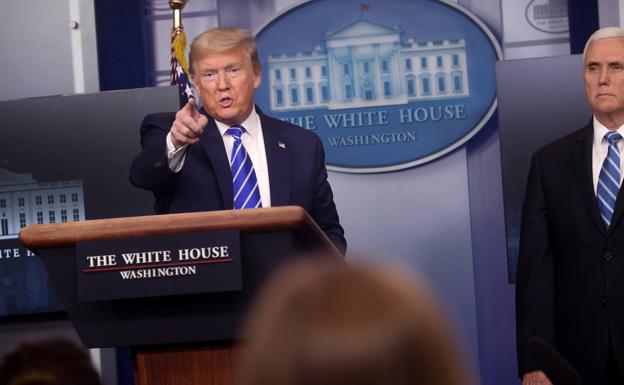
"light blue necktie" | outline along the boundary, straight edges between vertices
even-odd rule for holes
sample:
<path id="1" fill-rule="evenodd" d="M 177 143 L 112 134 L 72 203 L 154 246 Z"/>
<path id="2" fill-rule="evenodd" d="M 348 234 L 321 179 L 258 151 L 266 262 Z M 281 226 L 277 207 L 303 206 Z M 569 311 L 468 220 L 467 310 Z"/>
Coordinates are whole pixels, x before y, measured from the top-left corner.
<path id="1" fill-rule="evenodd" d="M 226 132 L 235 138 L 234 142 L 230 164 L 233 178 L 233 209 L 255 208 L 262 207 L 257 180 L 252 162 L 241 141 L 241 136 L 245 131 L 244 127 L 240 126 L 232 126 Z"/>
<path id="2" fill-rule="evenodd" d="M 616 201 L 620 187 L 620 157 L 617 145 L 618 141 L 622 139 L 621 135 L 615 131 L 610 131 L 604 135 L 609 145 L 607 155 L 603 163 L 599 176 L 597 190 L 597 198 L 599 210 L 607 230 L 609 229 L 615 206 Z"/>

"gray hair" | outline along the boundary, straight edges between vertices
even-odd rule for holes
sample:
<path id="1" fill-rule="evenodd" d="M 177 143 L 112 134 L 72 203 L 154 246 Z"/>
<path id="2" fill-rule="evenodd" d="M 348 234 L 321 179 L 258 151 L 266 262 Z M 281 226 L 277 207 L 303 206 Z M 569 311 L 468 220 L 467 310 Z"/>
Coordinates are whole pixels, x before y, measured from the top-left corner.
<path id="1" fill-rule="evenodd" d="M 590 36 L 585 45 L 583 52 L 583 62 L 585 61 L 586 53 L 590 43 L 595 40 L 599 40 L 600 39 L 617 37 L 624 38 L 624 28 L 620 27 L 606 27 L 600 29 L 596 31 Z"/>

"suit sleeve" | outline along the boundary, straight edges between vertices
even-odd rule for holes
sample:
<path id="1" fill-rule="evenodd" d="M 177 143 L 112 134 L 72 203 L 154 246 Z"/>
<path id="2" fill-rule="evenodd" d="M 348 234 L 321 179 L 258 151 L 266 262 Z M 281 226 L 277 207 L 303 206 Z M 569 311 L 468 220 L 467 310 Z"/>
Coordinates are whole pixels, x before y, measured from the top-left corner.
<path id="1" fill-rule="evenodd" d="M 325 156 L 322 144 L 317 136 L 314 136 L 316 149 L 316 163 L 317 175 L 315 188 L 314 201 L 310 214 L 311 216 L 343 256 L 346 252 L 347 245 L 344 236 L 344 231 L 340 223 L 333 197 L 333 193 L 331 188 L 327 179 L 328 175 L 325 165 Z"/>
<path id="2" fill-rule="evenodd" d="M 556 347 L 554 325 L 555 319 L 553 246 L 549 236 L 548 208 L 546 202 L 538 152 L 532 157 L 523 206 L 519 253 L 517 266 L 516 287 L 516 322 L 518 365 L 520 378 L 528 371 L 540 369 L 535 361 L 531 356 L 527 348 L 527 341 L 533 336 L 540 337 Z"/>
<path id="3" fill-rule="evenodd" d="M 166 137 L 173 120 L 171 113 L 149 114 L 142 121 L 140 132 L 140 138 L 142 149 L 132 162 L 129 175 L 131 183 L 136 187 L 148 190 L 153 192 L 156 198 L 155 211 L 159 213 L 167 212 L 169 196 L 175 185 L 177 174 L 171 171 L 168 166 L 166 142 Z"/>

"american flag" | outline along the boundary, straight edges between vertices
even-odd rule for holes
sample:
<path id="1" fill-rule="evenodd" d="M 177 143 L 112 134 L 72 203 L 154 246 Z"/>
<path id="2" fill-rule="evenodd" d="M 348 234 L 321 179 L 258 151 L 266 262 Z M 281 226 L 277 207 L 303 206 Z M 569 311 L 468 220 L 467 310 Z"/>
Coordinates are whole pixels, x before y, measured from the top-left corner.
<path id="1" fill-rule="evenodd" d="M 172 28 L 171 35 L 171 69 L 170 76 L 172 85 L 178 85 L 180 100 L 180 105 L 183 106 L 187 103 L 189 98 L 194 98 L 193 89 L 188 77 L 188 69 L 185 56 L 186 38 L 183 28 L 179 27 L 180 28 Z"/>

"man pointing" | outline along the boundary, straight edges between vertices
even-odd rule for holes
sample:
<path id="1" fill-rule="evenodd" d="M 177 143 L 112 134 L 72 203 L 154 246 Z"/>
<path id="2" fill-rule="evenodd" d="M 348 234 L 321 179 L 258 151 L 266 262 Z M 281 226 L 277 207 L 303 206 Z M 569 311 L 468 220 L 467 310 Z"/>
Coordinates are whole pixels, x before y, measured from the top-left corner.
<path id="1" fill-rule="evenodd" d="M 204 106 L 198 111 L 194 99 L 176 113 L 149 114 L 144 120 L 141 129 L 142 150 L 131 165 L 130 180 L 135 186 L 153 191 L 156 197 L 156 212 L 169 213 L 293 205 L 303 206 L 343 255 L 346 249 L 343 229 L 340 225 L 331 188 L 327 180 L 323 147 L 319 138 L 315 134 L 297 126 L 265 116 L 254 104 L 253 92 L 261 84 L 261 67 L 254 38 L 249 31 L 230 27 L 210 29 L 199 35 L 192 43 L 189 56 L 191 79 Z"/>

